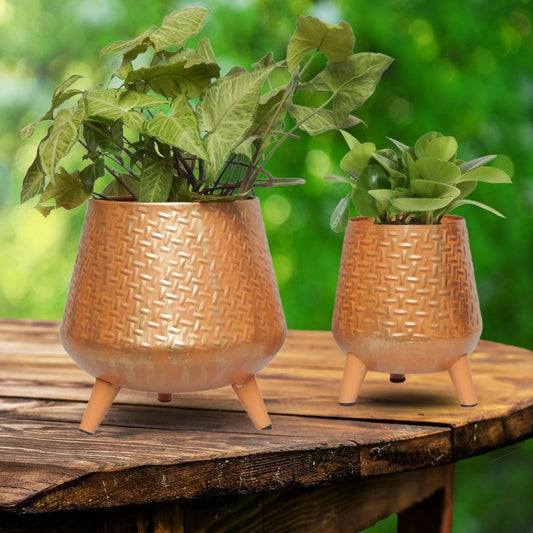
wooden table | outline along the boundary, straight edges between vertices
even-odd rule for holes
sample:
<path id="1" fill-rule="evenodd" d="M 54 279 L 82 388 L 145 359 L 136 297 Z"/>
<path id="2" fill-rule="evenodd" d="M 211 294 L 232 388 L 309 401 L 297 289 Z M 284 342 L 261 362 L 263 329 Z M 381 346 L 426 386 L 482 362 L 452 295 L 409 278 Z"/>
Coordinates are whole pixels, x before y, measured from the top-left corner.
<path id="1" fill-rule="evenodd" d="M 344 362 L 329 332 L 291 331 L 284 349 L 258 379 L 273 421 L 273 431 L 256 432 L 229 388 L 177 396 L 172 404 L 158 404 L 155 395 L 122 390 L 97 434 L 91 438 L 77 431 L 93 380 L 73 364 L 59 344 L 57 322 L 0 321 L 0 531 L 49 532 L 195 532 L 199 531 L 342 532 L 361 530 L 393 513 L 398 513 L 398 531 L 451 531 L 454 462 L 525 439 L 533 434 L 533 399 L 530 387 L 533 373 L 533 354 L 527 350 L 481 341 L 471 362 L 479 396 L 479 407 L 461 409 L 447 373 L 409 376 L 404 384 L 390 384 L 386 374 L 369 373 L 355 407 L 341 407 L 336 402 Z"/>

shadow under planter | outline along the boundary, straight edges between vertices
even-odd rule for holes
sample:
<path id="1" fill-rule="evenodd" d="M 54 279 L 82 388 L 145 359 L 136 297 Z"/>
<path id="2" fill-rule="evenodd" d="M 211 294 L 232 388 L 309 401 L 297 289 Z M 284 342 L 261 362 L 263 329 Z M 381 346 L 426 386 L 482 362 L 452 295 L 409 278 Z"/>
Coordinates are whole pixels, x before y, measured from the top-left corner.
<path id="1" fill-rule="evenodd" d="M 455 216 L 446 216 L 439 225 L 416 225 L 374 224 L 373 219 L 358 216 L 349 221 L 345 236 L 332 324 L 333 337 L 346 355 L 345 369 L 339 401 L 341 405 L 354 405 L 368 369 L 389 373 L 392 382 L 403 382 L 407 373 L 449 372 L 462 406 L 473 406 L 478 403 L 470 368 L 469 357 L 480 339 L 482 323 L 465 219 Z"/>
<path id="2" fill-rule="evenodd" d="M 128 201 L 90 200 L 61 327 L 61 340 L 72 360 L 97 379 L 80 429 L 87 433 L 94 433 L 121 387 L 157 393 L 160 401 L 171 401 L 172 393 L 205 390 L 231 385 L 257 429 L 269 429 L 271 423 L 254 375 L 267 365 L 280 349 L 286 336 L 286 327 L 258 200 L 250 199 L 224 203 L 143 203 Z"/>

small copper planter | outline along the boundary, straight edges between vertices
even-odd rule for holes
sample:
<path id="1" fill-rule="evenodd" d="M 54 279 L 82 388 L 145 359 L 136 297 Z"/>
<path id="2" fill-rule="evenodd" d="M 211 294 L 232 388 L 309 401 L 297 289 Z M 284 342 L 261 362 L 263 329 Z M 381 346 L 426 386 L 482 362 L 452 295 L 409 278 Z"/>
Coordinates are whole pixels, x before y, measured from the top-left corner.
<path id="1" fill-rule="evenodd" d="M 269 363 L 282 346 L 286 335 L 286 327 L 258 200 L 251 199 L 225 203 L 147 203 L 92 200 L 89 204 L 61 328 L 61 340 L 67 352 L 80 367 L 97 379 L 80 430 L 93 434 L 121 388 L 155 392 L 161 401 L 171 401 L 172 393 L 205 390 L 232 385 L 254 424 L 261 429 L 268 428 L 271 423 L 254 376 Z"/>
<path id="2" fill-rule="evenodd" d="M 423 373 L 449 371 L 461 404 L 465 406 L 477 405 L 477 399 L 468 359 L 481 337 L 482 323 L 465 221 L 462 217 L 446 216 L 440 225 L 375 225 L 372 219 L 358 217 L 350 220 L 345 235 L 332 326 L 333 336 L 346 355 L 345 369 L 339 404 L 350 405 L 355 402 L 367 369 L 390 373 L 392 382 L 402 382 L 406 373 Z"/>

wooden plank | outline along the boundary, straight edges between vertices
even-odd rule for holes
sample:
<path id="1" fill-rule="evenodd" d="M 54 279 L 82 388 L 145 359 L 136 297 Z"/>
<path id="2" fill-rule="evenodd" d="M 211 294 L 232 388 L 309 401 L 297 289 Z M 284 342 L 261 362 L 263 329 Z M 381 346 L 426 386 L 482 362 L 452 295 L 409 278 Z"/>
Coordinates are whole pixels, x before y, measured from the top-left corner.
<path id="1" fill-rule="evenodd" d="M 401 512 L 415 503 L 423 501 L 442 488 L 453 473 L 453 466 L 359 481 L 354 479 L 324 487 L 304 489 L 287 489 L 277 492 L 244 499 L 240 498 L 223 506 L 218 499 L 193 502 L 185 506 L 185 514 L 186 532 L 207 531 L 220 533 L 235 530 L 252 533 L 258 532 L 279 533 L 341 533 L 365 529 L 391 514 Z"/>
<path id="2" fill-rule="evenodd" d="M 215 533 L 234 531 L 253 533 L 341 533 L 365 529 L 388 515 L 402 512 L 420 501 L 419 510 L 427 501 L 432 502 L 431 495 L 441 492 L 453 471 L 453 466 L 380 477 L 368 480 L 350 480 L 334 483 L 326 487 L 288 487 L 275 492 L 264 492 L 256 494 L 220 496 L 143 506 L 102 509 L 94 511 L 15 516 L 0 512 L 0 533 L 69 533 L 74 530 L 80 533 L 144 533 L 151 531 L 158 533 L 196 533 L 200 531 Z"/>
<path id="3" fill-rule="evenodd" d="M 447 373 L 408 376 L 404 384 L 390 384 L 387 375 L 369 372 L 356 405 L 349 407 L 338 406 L 337 398 L 342 372 L 342 358 L 329 332 L 306 332 L 290 331 L 285 348 L 259 376 L 259 383 L 270 412 L 278 414 L 329 417 L 410 423 L 447 425 L 457 429 L 456 458 L 463 458 L 532 436 L 532 398 L 528 379 L 533 373 L 533 354 L 527 350 L 481 341 L 472 358 L 472 366 L 479 396 L 479 407 L 463 408 L 459 405 Z M 67 356 L 61 354 L 56 323 L 0 322 L 0 349 L 3 353 L 0 363 L 0 396 L 86 401 L 92 385 L 92 378 L 77 368 Z M 191 394 L 176 395 L 174 406 L 190 408 L 240 411 L 241 407 L 230 387 Z M 119 393 L 117 403 L 155 405 L 155 394 L 124 390 Z M 46 340 L 47 353 L 39 355 L 41 333 Z M 17 351 L 12 346 L 20 339 Z M 6 345 L 4 338 L 11 339 Z M 475 429 L 476 439 L 471 435 Z"/>
<path id="4" fill-rule="evenodd" d="M 0 478 L 4 487 L 0 489 L 0 507 L 15 506 L 43 510 L 42 503 L 28 503 L 29 499 L 46 490 L 72 493 L 67 483 L 96 472 L 107 472 L 114 483 L 119 475 L 130 481 L 131 470 L 146 465 L 154 472 L 169 465 L 180 466 L 188 472 L 200 463 L 204 463 L 205 479 L 218 475 L 218 488 L 224 492 L 238 491 L 243 492 L 276 483 L 283 487 L 288 481 L 293 484 L 322 483 L 344 476 L 369 476 L 449 463 L 451 459 L 451 439 L 449 429 L 386 424 L 377 426 L 372 423 L 347 420 L 330 420 L 281 416 L 273 416 L 275 431 L 259 433 L 253 429 L 245 414 L 146 407 L 114 406 L 112 423 L 124 426 L 106 425 L 94 438 L 78 433 L 72 420 L 77 422 L 84 408 L 84 404 L 56 403 L 9 399 L 0 401 L 3 432 L 0 436 Z M 253 483 L 240 475 L 238 488 L 230 475 L 220 477 L 220 465 L 237 459 L 245 462 Z M 190 497 L 203 489 L 189 484 L 185 496 Z M 68 497 L 58 499 L 62 505 L 68 505 Z M 298 471 L 297 464 L 303 465 L 305 472 Z M 294 477 L 285 478 L 291 470 Z M 128 427 L 131 423 L 144 427 Z M 93 484 L 93 488 L 101 491 L 101 487 Z M 20 487 L 18 492 L 8 487 Z M 289 470 L 285 461 L 291 462 Z"/>

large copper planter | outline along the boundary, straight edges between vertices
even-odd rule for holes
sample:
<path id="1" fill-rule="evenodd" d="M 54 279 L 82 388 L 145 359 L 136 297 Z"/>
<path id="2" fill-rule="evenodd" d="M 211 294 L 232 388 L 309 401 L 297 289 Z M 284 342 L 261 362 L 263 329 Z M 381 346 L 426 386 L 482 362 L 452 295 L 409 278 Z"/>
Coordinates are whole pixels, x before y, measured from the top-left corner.
<path id="1" fill-rule="evenodd" d="M 212 389 L 231 384 L 257 428 L 270 427 L 270 421 L 254 377 L 278 352 L 285 339 L 286 327 L 258 200 L 250 199 L 226 203 L 147 203 L 92 200 L 89 204 L 61 328 L 61 340 L 66 350 L 79 366 L 97 379 L 80 429 L 88 433 L 94 433 L 120 388 L 157 392 L 161 401 L 170 401 L 172 393 Z"/>
<path id="2" fill-rule="evenodd" d="M 392 381 L 403 381 L 405 373 L 424 373 L 448 370 L 462 405 L 471 406 L 478 403 L 470 371 L 469 357 L 481 335 L 482 323 L 465 221 L 461 217 L 446 216 L 440 225 L 375 225 L 372 219 L 360 217 L 350 220 L 345 235 L 332 326 L 333 335 L 339 346 L 346 354 L 346 364 L 339 402 L 344 405 L 353 405 L 368 369 L 390 373 Z"/>

